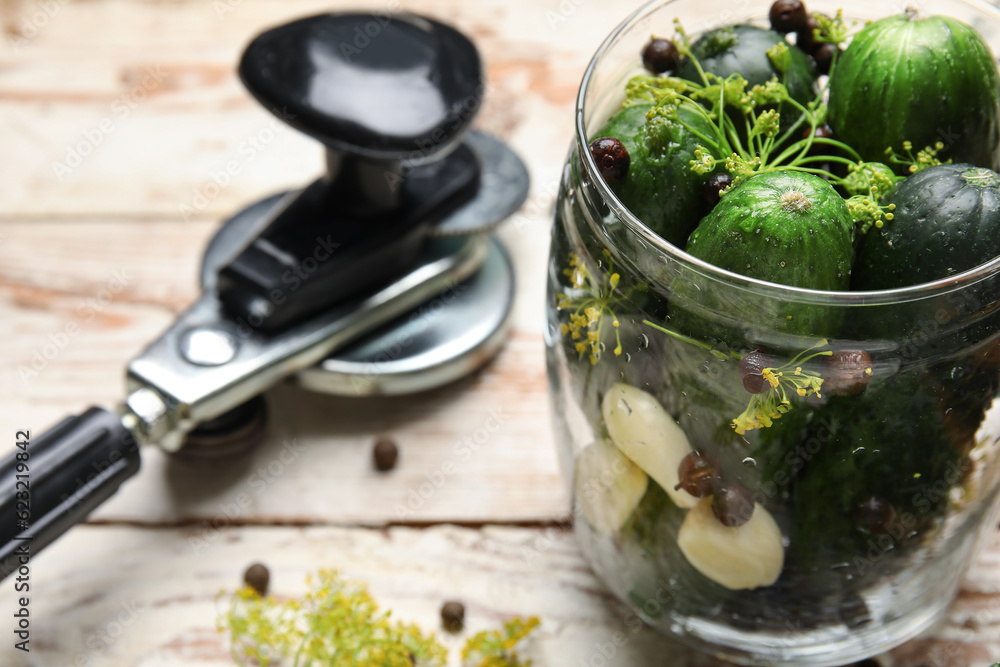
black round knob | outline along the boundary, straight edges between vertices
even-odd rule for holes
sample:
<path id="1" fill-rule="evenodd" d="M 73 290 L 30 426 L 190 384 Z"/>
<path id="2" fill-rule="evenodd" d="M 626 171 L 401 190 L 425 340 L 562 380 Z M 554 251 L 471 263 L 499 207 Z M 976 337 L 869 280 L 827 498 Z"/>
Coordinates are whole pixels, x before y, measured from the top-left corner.
<path id="1" fill-rule="evenodd" d="M 238 71 L 247 89 L 262 104 L 292 126 L 316 138 L 337 153 L 388 162 L 426 158 L 448 146 L 465 130 L 480 106 L 484 87 L 479 54 L 470 40 L 456 30 L 437 21 L 410 14 L 324 14 L 298 20 L 262 33 L 250 43 L 243 55 Z"/>

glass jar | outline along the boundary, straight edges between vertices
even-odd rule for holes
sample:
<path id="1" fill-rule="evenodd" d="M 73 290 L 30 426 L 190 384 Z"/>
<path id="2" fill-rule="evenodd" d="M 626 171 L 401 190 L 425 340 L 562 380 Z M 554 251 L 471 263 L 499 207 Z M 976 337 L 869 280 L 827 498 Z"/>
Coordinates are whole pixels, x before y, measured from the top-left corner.
<path id="1" fill-rule="evenodd" d="M 623 100 L 625 81 L 642 70 L 638 55 L 652 33 L 671 34 L 675 16 L 691 35 L 741 21 L 766 25 L 767 4 L 713 0 L 674 0 L 647 4 L 612 32 L 598 50 L 585 74 L 578 97 L 575 140 L 562 176 L 549 263 L 547 358 L 560 460 L 573 497 L 575 529 L 582 551 L 599 578 L 647 623 L 693 647 L 745 664 L 837 665 L 870 656 L 914 637 L 939 617 L 953 598 L 982 534 L 996 523 L 1000 422 L 1000 259 L 939 282 L 884 292 L 824 292 L 793 288 L 743 277 L 702 262 L 661 239 L 624 207 L 598 173 L 587 143 Z M 996 53 L 1000 53 L 1000 12 L 980 1 L 922 2 L 921 11 L 953 16 L 977 28 Z M 888 13 L 876 3 L 811 1 L 808 9 L 865 21 Z M 676 488 L 682 461 L 688 486 Z"/>

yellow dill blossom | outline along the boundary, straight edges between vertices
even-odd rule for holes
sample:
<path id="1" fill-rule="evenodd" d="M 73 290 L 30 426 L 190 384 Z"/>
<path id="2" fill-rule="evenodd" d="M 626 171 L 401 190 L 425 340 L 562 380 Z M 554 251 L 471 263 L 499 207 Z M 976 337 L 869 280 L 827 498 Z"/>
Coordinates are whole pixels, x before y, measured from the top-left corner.
<path id="1" fill-rule="evenodd" d="M 523 659 L 516 651 L 517 646 L 540 624 L 538 617 L 523 619 L 518 617 L 506 622 L 500 630 L 481 632 L 470 638 L 462 651 L 463 667 L 530 667 L 533 662 L 528 659 Z"/>
<path id="2" fill-rule="evenodd" d="M 606 323 L 610 321 L 615 337 L 616 345 L 612 352 L 617 356 L 622 355 L 622 346 L 619 331 L 620 323 L 612 308 L 626 298 L 618 289 L 621 277 L 614 269 L 609 250 L 604 250 L 604 260 L 609 267 L 599 278 L 595 277 L 575 253 L 570 254 L 567 268 L 562 273 L 570 279 L 567 293 L 557 294 L 557 304 L 560 310 L 568 311 L 568 321 L 560 325 L 561 334 L 576 342 L 573 347 L 580 357 L 587 356 L 591 364 L 598 364 L 603 350 L 602 339 Z"/>
<path id="3" fill-rule="evenodd" d="M 769 367 L 762 369 L 761 374 L 768 385 L 767 390 L 757 394 L 752 394 L 746 409 L 731 422 L 737 434 L 742 435 L 751 430 L 770 427 L 774 421 L 792 409 L 790 394 L 800 397 L 820 396 L 823 379 L 817 372 L 803 369 L 803 364 L 819 356 L 829 356 L 833 353 L 828 350 L 816 350 L 825 346 L 829 343 L 824 338 L 815 345 L 800 353 L 787 363 L 779 367 Z"/>
<path id="4" fill-rule="evenodd" d="M 932 146 L 926 146 L 914 155 L 912 142 L 904 141 L 902 145 L 903 155 L 896 153 L 890 146 L 885 152 L 890 163 L 908 166 L 909 173 L 916 173 L 930 167 L 944 164 L 937 156 L 939 152 L 945 148 L 943 142 L 938 141 Z"/>
<path id="5" fill-rule="evenodd" d="M 234 593 L 227 609 L 219 618 L 217 629 L 231 633 L 231 654 L 237 664 L 268 667 L 280 664 L 296 667 L 444 667 L 447 663 L 447 650 L 432 633 L 425 633 L 415 625 L 392 620 L 390 611 L 381 612 L 365 586 L 344 580 L 335 570 L 321 570 L 316 577 L 306 577 L 311 590 L 302 598 L 280 601 L 271 596 L 263 597 L 247 586 Z M 479 633 L 468 641 L 462 652 L 465 667 L 526 667 L 531 662 L 521 662 L 515 648 L 539 623 L 537 618 L 525 620 L 514 618 L 497 631 Z"/>

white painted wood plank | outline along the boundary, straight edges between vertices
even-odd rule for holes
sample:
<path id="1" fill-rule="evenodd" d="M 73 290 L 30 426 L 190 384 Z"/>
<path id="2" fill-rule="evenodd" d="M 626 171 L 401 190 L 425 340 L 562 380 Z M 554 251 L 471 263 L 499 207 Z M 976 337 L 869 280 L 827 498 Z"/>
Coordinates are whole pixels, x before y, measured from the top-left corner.
<path id="1" fill-rule="evenodd" d="M 368 583 L 375 598 L 400 618 L 436 631 L 440 606 L 445 599 L 459 599 L 466 605 L 468 633 L 491 628 L 513 615 L 538 615 L 543 622 L 526 651 L 539 667 L 577 667 L 581 665 L 705 667 L 721 664 L 710 657 L 696 654 L 632 622 L 629 612 L 611 599 L 586 568 L 570 533 L 498 527 L 473 530 L 444 526 L 426 529 L 246 528 L 222 531 L 209 542 L 191 541 L 199 536 L 197 529 L 150 529 L 83 526 L 31 561 L 31 655 L 14 650 L 8 638 L 0 646 L 0 661 L 12 667 L 72 665 L 78 657 L 109 667 L 231 666 L 226 636 L 216 632 L 217 592 L 238 587 L 245 566 L 259 560 L 271 567 L 271 591 L 279 595 L 301 595 L 306 572 L 335 567 L 351 578 Z M 1000 597 L 965 594 L 954 604 L 945 625 L 881 658 L 883 666 L 906 667 L 935 664 L 945 667 L 985 667 L 1000 658 Z M 0 588 L 0 614 L 8 618 L 16 603 L 10 581 Z M 962 625 L 969 615 L 979 618 L 978 633 Z M 611 650 L 616 633 L 621 633 L 618 646 Z"/>

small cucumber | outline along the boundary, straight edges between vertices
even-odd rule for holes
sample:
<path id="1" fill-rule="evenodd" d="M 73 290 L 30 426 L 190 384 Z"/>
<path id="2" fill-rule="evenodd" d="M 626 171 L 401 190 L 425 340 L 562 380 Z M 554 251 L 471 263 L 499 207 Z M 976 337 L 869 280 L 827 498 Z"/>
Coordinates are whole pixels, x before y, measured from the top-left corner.
<path id="1" fill-rule="evenodd" d="M 911 141 L 914 151 L 942 142 L 941 158 L 996 169 L 1000 166 L 1000 89 L 996 60 L 981 37 L 973 28 L 953 18 L 940 16 L 920 17 L 914 10 L 885 18 L 866 26 L 853 40 L 840 58 L 831 76 L 828 121 L 838 139 L 853 147 L 865 161 L 884 161 L 887 147 L 900 152 L 904 141 Z"/>
<path id="2" fill-rule="evenodd" d="M 990 170 L 965 164 L 935 166 L 920 171 L 901 182 L 882 200 L 882 205 L 895 204 L 892 220 L 887 220 L 881 229 L 872 229 L 860 240 L 851 289 L 862 291 L 899 288 L 937 280 L 971 269 L 1000 255 L 1000 175 Z"/>
<path id="3" fill-rule="evenodd" d="M 618 111 L 593 138 L 611 137 L 620 140 L 630 155 L 630 165 L 626 177 L 619 182 L 610 184 L 611 189 L 626 207 L 653 231 L 672 244 L 682 248 L 689 234 L 709 208 L 702 194 L 702 187 L 707 177 L 693 172 L 690 167 L 699 139 L 682 124 L 658 117 L 651 121 L 646 120 L 651 104 L 632 103 Z M 700 114 L 682 105 L 678 111 L 681 120 L 707 136 L 713 132 L 709 121 Z"/>
<path id="4" fill-rule="evenodd" d="M 722 268 L 750 277 L 791 286 L 830 291 L 847 290 L 850 280 L 854 226 L 846 203 L 830 184 L 816 176 L 802 172 L 782 170 L 762 173 L 751 177 L 725 195 L 709 215 L 705 217 L 690 237 L 687 249 L 689 253 Z"/>
<path id="5" fill-rule="evenodd" d="M 774 31 L 747 25 L 735 25 L 714 30 L 704 34 L 692 46 L 692 52 L 699 62 L 703 71 L 725 78 L 733 74 L 739 74 L 752 86 L 761 85 L 774 78 L 786 85 L 790 96 L 804 106 L 815 98 L 815 86 L 818 76 L 814 63 L 801 49 L 787 43 L 783 35 Z M 788 45 L 790 56 L 790 65 L 785 75 L 776 70 L 766 51 L 779 43 Z M 679 76 L 691 81 L 702 83 L 700 76 L 692 61 L 683 64 Z M 786 128 L 794 123 L 798 116 L 792 109 L 785 109 L 782 115 L 782 127 Z"/>

